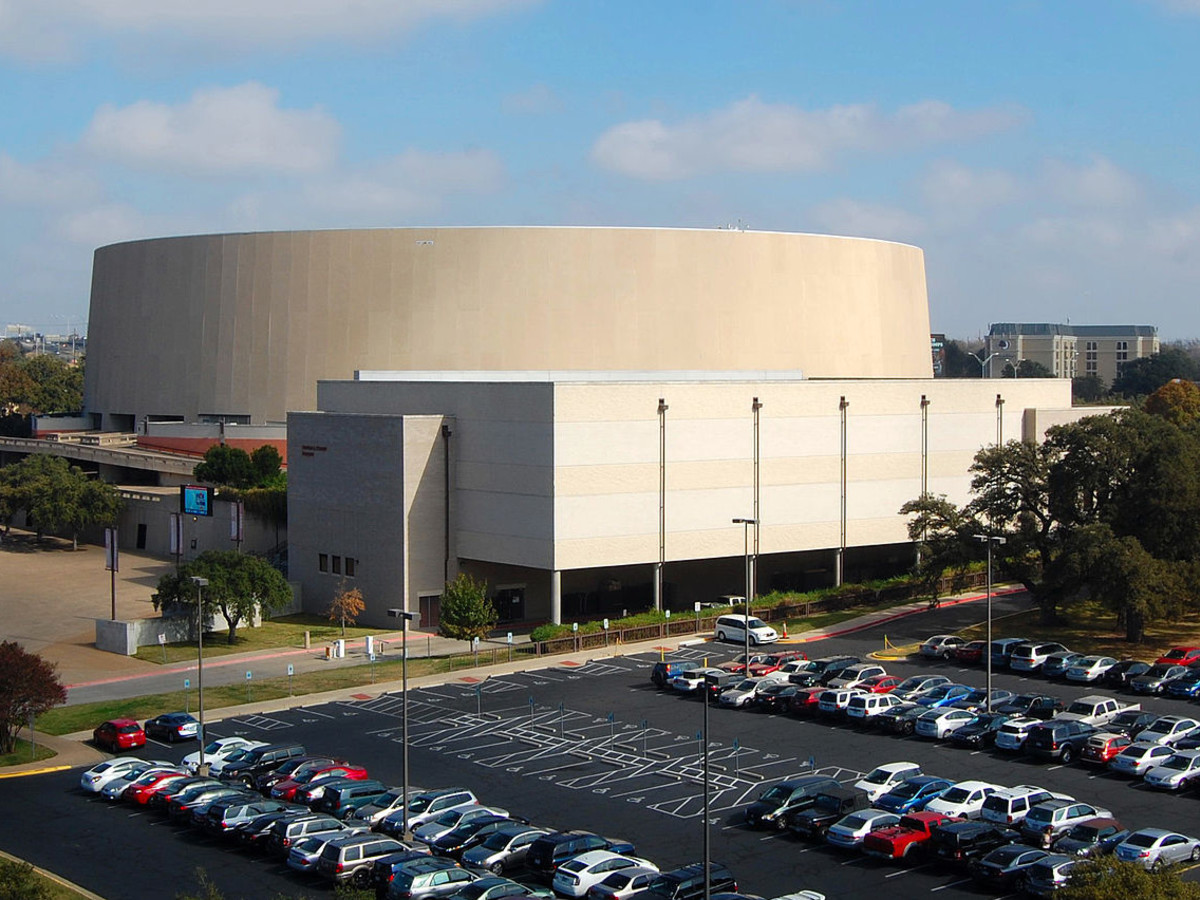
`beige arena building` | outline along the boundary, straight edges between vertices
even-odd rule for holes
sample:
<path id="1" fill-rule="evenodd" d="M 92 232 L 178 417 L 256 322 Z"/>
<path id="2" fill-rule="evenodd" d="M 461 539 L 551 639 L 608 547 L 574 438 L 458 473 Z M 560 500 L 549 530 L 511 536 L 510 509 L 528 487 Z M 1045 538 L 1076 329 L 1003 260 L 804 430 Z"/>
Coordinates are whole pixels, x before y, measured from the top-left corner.
<path id="1" fill-rule="evenodd" d="M 745 590 L 745 558 L 753 556 L 753 589 L 803 588 L 904 570 L 913 559 L 899 505 L 927 490 L 966 500 L 973 454 L 995 440 L 1039 437 L 1050 423 L 1074 419 L 1067 379 L 933 380 L 923 254 L 913 246 L 856 238 L 724 230 L 513 227 L 361 230 L 218 235 L 137 241 L 96 251 L 85 402 L 96 428 L 142 431 L 217 422 L 256 429 L 287 420 L 290 576 L 305 609 L 322 611 L 341 584 L 359 586 L 368 604 L 362 622 L 384 626 L 388 608 L 404 607 L 435 626 L 442 584 L 463 570 L 485 579 L 504 621 L 555 620 L 663 605 L 676 610 Z"/>

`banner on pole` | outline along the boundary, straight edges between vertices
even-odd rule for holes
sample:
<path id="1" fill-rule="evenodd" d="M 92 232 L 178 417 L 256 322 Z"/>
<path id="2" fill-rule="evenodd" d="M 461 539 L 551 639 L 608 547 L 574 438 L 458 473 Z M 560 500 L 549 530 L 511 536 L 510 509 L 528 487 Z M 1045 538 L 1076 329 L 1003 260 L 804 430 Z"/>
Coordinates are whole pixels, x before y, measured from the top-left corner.
<path id="1" fill-rule="evenodd" d="M 170 555 L 181 555 L 183 544 L 182 516 L 178 513 L 171 513 L 169 522 L 170 534 Z"/>
<path id="2" fill-rule="evenodd" d="M 116 527 L 106 527 L 104 530 L 105 542 L 105 566 L 106 570 L 115 572 L 119 571 L 119 553 Z"/>
<path id="3" fill-rule="evenodd" d="M 244 502 L 239 500 L 231 504 L 231 523 L 230 539 L 235 542 L 239 542 L 243 541 L 244 514 Z"/>

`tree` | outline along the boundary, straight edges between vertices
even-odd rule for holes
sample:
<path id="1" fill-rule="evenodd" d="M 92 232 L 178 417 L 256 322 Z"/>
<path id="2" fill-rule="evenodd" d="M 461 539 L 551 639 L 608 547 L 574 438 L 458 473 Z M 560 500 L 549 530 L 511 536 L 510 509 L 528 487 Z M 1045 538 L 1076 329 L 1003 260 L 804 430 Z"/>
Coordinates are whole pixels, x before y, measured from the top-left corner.
<path id="1" fill-rule="evenodd" d="M 944 342 L 943 351 L 943 376 L 951 378 L 981 378 L 982 368 L 978 357 L 971 352 L 969 346 L 957 340 L 949 339 Z"/>
<path id="2" fill-rule="evenodd" d="M 183 565 L 177 573 L 169 573 L 160 578 L 156 593 L 151 597 L 155 610 L 167 606 L 178 606 L 188 610 L 190 616 L 196 616 L 197 586 L 191 579 L 197 576 L 208 579 L 208 585 L 199 590 L 203 617 L 206 621 L 215 611 L 222 615 L 228 625 L 228 643 L 235 644 L 237 628 L 243 619 L 252 618 L 257 610 L 265 615 L 285 607 L 293 601 L 291 589 L 281 573 L 260 557 L 231 550 L 221 551 L 206 551 L 194 560 Z"/>
<path id="3" fill-rule="evenodd" d="M 331 621 L 340 621 L 342 637 L 345 636 L 347 624 L 353 625 L 365 609 L 365 604 L 361 590 L 357 588 L 347 588 L 343 580 L 328 609 L 328 616 Z"/>
<path id="4" fill-rule="evenodd" d="M 1054 895 L 1062 900 L 1152 900 L 1200 900 L 1200 885 L 1183 881 L 1175 869 L 1152 873 L 1137 863 L 1122 861 L 1110 856 L 1082 862 L 1073 869 L 1066 887 Z"/>
<path id="5" fill-rule="evenodd" d="M 1053 372 L 1045 366 L 1033 360 L 1024 359 L 1016 361 L 1015 366 L 1012 360 L 1006 361 L 1002 370 L 1001 377 L 1006 378 L 1050 378 L 1055 377 Z"/>
<path id="6" fill-rule="evenodd" d="M 1079 376 L 1072 379 L 1072 399 L 1075 404 L 1090 404 L 1097 403 L 1109 395 L 1104 381 L 1094 374 Z"/>
<path id="7" fill-rule="evenodd" d="M 208 448 L 204 456 L 204 460 L 195 467 L 193 475 L 196 479 L 209 484 L 245 489 L 253 487 L 256 482 L 255 469 L 250 457 L 244 450 L 223 444 L 217 444 Z"/>
<path id="8" fill-rule="evenodd" d="M 1147 397 L 1144 407 L 1146 412 L 1163 418 L 1175 425 L 1182 426 L 1200 419 L 1200 387 L 1195 382 L 1178 379 L 1173 379 L 1159 388 Z"/>
<path id="9" fill-rule="evenodd" d="M 908 524 L 908 536 L 918 547 L 918 559 L 915 569 L 921 588 L 933 600 L 937 601 L 942 580 L 947 572 L 952 572 L 950 591 L 954 593 L 964 588 L 968 565 L 976 558 L 973 535 L 978 531 L 977 523 L 953 504 L 943 495 L 926 494 L 915 500 L 907 502 L 901 509 L 901 514 L 912 516 Z"/>
<path id="10" fill-rule="evenodd" d="M 475 579 L 467 573 L 460 573 L 454 581 L 446 583 L 440 606 L 439 633 L 445 637 L 469 641 L 475 638 L 484 638 L 496 626 L 498 615 L 496 608 L 487 596 L 486 583 Z"/>
<path id="11" fill-rule="evenodd" d="M 1112 386 L 1112 391 L 1129 397 L 1149 395 L 1167 382 L 1177 378 L 1192 381 L 1200 380 L 1200 365 L 1179 347 L 1168 347 L 1151 356 L 1131 360 L 1123 364 Z"/>
<path id="12" fill-rule="evenodd" d="M 6 754 L 14 751 L 17 731 L 34 717 L 66 702 L 67 695 L 54 665 L 38 655 L 26 651 L 16 642 L 4 641 L 0 643 L 0 753 Z"/>
<path id="13" fill-rule="evenodd" d="M 70 465 L 65 458 L 41 454 L 33 454 L 0 471 L 0 513 L 7 523 L 18 509 L 24 509 L 32 518 L 39 538 L 45 533 L 70 532 L 74 549 L 78 547 L 78 533 L 89 525 L 114 523 L 120 511 L 121 501 L 118 490 L 107 483 L 89 478 L 80 468 Z"/>
<path id="14" fill-rule="evenodd" d="M 29 393 L 22 399 L 27 411 L 40 414 L 58 414 L 78 412 L 82 407 L 83 365 L 72 366 L 55 356 L 39 354 L 25 357 L 19 365 L 30 381 Z"/>
<path id="15" fill-rule="evenodd" d="M 256 478 L 255 485 L 266 485 L 278 478 L 281 473 L 282 461 L 281 454 L 274 446 L 267 444 L 257 448 L 249 455 Z"/>

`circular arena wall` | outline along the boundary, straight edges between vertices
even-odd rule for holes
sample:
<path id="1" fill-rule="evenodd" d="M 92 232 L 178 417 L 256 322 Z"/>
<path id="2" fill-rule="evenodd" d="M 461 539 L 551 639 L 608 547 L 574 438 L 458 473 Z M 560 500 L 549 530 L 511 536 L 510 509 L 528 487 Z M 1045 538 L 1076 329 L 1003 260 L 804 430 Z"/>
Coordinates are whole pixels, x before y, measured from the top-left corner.
<path id="1" fill-rule="evenodd" d="M 790 233 L 636 228 L 500 227 L 496 228 L 423 228 L 221 234 L 132 241 L 95 251 L 85 390 L 87 411 L 103 414 L 103 427 L 130 427 L 141 419 L 221 417 L 253 424 L 285 421 L 287 411 L 315 409 L 317 379 L 348 379 L 357 370 L 466 370 L 801 371 L 805 377 L 932 377 L 923 253 L 916 247 L 876 240 Z"/>

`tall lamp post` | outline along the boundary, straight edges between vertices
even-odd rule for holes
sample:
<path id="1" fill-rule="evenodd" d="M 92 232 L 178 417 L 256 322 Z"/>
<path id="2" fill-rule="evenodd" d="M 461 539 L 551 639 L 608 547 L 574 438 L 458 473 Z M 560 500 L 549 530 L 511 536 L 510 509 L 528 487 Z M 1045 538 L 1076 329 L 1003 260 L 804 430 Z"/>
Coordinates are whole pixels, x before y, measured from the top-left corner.
<path id="1" fill-rule="evenodd" d="M 703 900 L 711 900 L 711 854 L 710 831 L 710 782 L 708 729 L 709 723 L 709 708 L 711 693 L 706 682 L 700 686 L 704 693 L 703 700 L 704 707 L 703 716 L 703 777 L 704 785 L 703 808 L 703 843 L 704 887 Z M 748 658 L 747 660 L 747 675 L 748 673 Z"/>
<path id="2" fill-rule="evenodd" d="M 203 684 L 203 636 L 204 618 L 202 600 L 202 589 L 210 584 L 207 578 L 199 576 L 191 576 L 191 581 L 196 585 L 197 591 L 198 629 L 197 627 L 198 659 L 197 686 L 198 690 L 198 728 L 199 750 L 197 774 L 207 775 L 208 771 L 204 756 L 205 736 L 204 719 Z"/>
<path id="3" fill-rule="evenodd" d="M 986 657 L 987 661 L 986 676 L 986 710 L 990 715 L 992 703 L 992 609 L 993 585 L 992 576 L 993 544 L 1004 545 L 1007 539 L 1000 535 L 975 534 L 975 539 L 985 543 L 987 547 L 987 606 L 986 611 L 987 633 Z"/>
<path id="4" fill-rule="evenodd" d="M 757 520 L 753 518 L 732 518 L 733 524 L 743 524 L 744 538 L 745 592 L 745 613 L 746 619 L 744 632 L 745 636 L 745 654 L 744 658 L 745 674 L 749 677 L 750 651 L 750 620 L 751 602 L 753 598 L 753 583 L 751 571 L 749 545 L 749 525 L 757 525 Z"/>
<path id="5" fill-rule="evenodd" d="M 402 639 L 402 759 L 403 833 L 406 840 L 409 836 L 409 822 L 408 818 L 409 804 L 408 716 L 407 673 L 407 633 L 408 623 L 417 617 L 416 613 L 397 608 L 387 610 L 389 617 L 401 619 Z"/>
<path id="6" fill-rule="evenodd" d="M 976 352 L 968 354 L 981 364 L 981 378 L 987 377 L 986 372 L 988 365 L 992 359 L 1000 354 L 997 352 L 993 352 L 985 358 L 981 358 Z"/>

